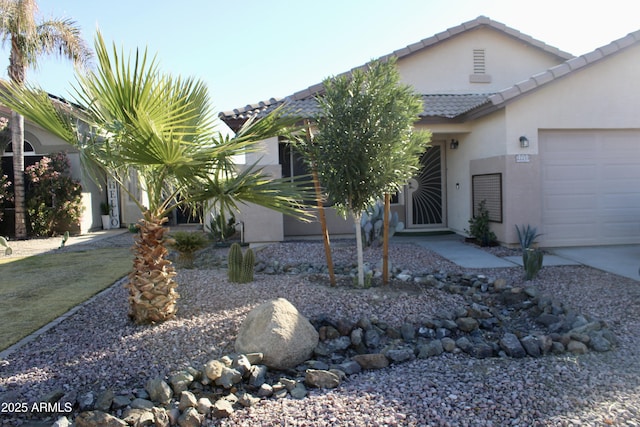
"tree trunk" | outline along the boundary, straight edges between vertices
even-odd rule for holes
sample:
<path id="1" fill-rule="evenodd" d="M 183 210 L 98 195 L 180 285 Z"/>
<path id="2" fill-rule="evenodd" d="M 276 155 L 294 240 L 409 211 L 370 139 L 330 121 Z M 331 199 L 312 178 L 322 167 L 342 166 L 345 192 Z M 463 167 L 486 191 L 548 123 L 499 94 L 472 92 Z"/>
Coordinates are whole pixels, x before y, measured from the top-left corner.
<path id="1" fill-rule="evenodd" d="M 319 217 L 322 229 L 326 261 L 327 263 L 331 286 L 336 286 L 336 282 L 333 265 L 332 258 L 329 235 L 327 226 L 325 213 L 322 199 L 322 195 L 317 170 L 314 164 L 312 171 L 312 178 L 313 178 Z"/>
<path id="2" fill-rule="evenodd" d="M 23 143 L 24 139 L 24 119 L 19 113 L 12 112 L 11 126 L 14 176 L 13 178 L 15 217 L 15 239 L 27 239 L 26 217 L 25 196 L 24 163 Z"/>
<path id="3" fill-rule="evenodd" d="M 357 257 L 358 267 L 358 277 L 357 275 L 358 282 L 358 286 L 364 286 L 364 264 L 363 249 L 361 223 L 362 214 L 353 212 L 354 222 L 355 222 L 356 236 Z"/>
<path id="4" fill-rule="evenodd" d="M 383 227 L 383 264 L 382 268 L 383 284 L 388 286 L 389 280 L 389 267 L 388 263 L 389 241 L 389 231 L 390 209 L 390 194 L 385 192 L 384 197 L 384 204 Z"/>
<path id="5" fill-rule="evenodd" d="M 169 230 L 162 225 L 169 219 L 147 211 L 138 223 L 139 231 L 135 239 L 133 250 L 135 255 L 133 270 L 128 276 L 129 280 L 127 287 L 129 291 L 129 316 L 136 324 L 145 324 L 162 322 L 174 318 L 177 310 L 176 303 L 179 296 L 175 289 L 178 285 L 173 279 L 176 273 L 171 261 L 166 258 L 168 251 L 164 245 L 165 235 Z"/>
<path id="6" fill-rule="evenodd" d="M 331 286 L 336 286 L 336 282 L 333 265 L 331 251 L 330 242 L 326 219 L 322 197 L 322 193 L 319 180 L 317 168 L 314 160 L 312 163 L 312 176 L 316 197 L 317 208 L 322 230 L 325 254 L 330 280 Z M 308 143 L 311 144 L 313 139 L 309 120 L 305 120 Z"/>

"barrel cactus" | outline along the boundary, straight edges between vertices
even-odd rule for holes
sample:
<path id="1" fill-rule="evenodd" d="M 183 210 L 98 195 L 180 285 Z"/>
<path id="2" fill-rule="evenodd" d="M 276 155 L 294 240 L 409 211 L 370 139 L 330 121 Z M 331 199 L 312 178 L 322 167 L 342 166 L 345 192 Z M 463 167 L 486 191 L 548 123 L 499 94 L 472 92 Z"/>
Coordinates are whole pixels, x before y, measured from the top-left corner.
<path id="1" fill-rule="evenodd" d="M 243 257 L 241 246 L 237 243 L 233 243 L 229 249 L 228 258 L 228 277 L 231 282 L 238 283 L 242 281 L 242 277 Z"/>
<path id="2" fill-rule="evenodd" d="M 244 283 L 252 282 L 254 277 L 255 254 L 250 247 L 245 253 L 243 259 L 242 265 L 241 282 Z"/>
<path id="3" fill-rule="evenodd" d="M 523 253 L 523 261 L 525 272 L 525 280 L 531 280 L 536 277 L 536 276 L 542 267 L 544 254 L 543 250 L 537 249 L 526 249 Z"/>

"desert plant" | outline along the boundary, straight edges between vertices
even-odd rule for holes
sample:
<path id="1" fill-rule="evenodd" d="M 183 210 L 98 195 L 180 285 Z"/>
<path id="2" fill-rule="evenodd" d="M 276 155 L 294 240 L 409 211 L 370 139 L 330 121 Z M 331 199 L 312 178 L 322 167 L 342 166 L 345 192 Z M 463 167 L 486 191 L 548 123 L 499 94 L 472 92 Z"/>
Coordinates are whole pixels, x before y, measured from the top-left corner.
<path id="1" fill-rule="evenodd" d="M 231 282 L 237 283 L 241 282 L 243 256 L 241 246 L 237 243 L 233 243 L 229 249 L 228 258 L 228 277 Z"/>
<path id="2" fill-rule="evenodd" d="M 529 225 L 526 226 L 522 225 L 522 229 L 516 225 L 515 226 L 520 244 L 523 251 L 530 248 L 535 243 L 535 239 L 542 235 L 537 233 L 537 228 Z"/>
<path id="3" fill-rule="evenodd" d="M 525 270 L 525 279 L 528 280 L 534 279 L 542 266 L 544 254 L 541 250 L 530 247 L 535 243 L 535 239 L 542 235 L 537 233 L 537 228 L 528 225 L 521 228 L 515 225 L 522 252 L 523 266 Z"/>
<path id="4" fill-rule="evenodd" d="M 216 242 L 223 242 L 235 234 L 236 230 L 235 226 L 236 222 L 235 218 L 232 214 L 227 221 L 226 216 L 222 210 L 220 213 L 216 214 L 211 213 L 208 228 L 209 229 L 208 233 L 210 238 Z"/>
<path id="5" fill-rule="evenodd" d="M 378 246 L 382 245 L 383 241 L 384 205 L 379 201 L 378 201 L 363 213 L 361 221 L 363 244 L 367 247 L 374 245 Z M 404 223 L 400 221 L 397 212 L 394 212 L 389 222 L 389 237 L 392 237 L 396 231 L 400 231 L 404 229 Z"/>
<path id="6" fill-rule="evenodd" d="M 129 292 L 129 317 L 138 324 L 162 322 L 175 317 L 177 310 L 176 274 L 170 260 L 164 259 L 169 251 L 165 248 L 167 215 L 178 208 L 199 203 L 213 203 L 229 211 L 236 208 L 238 202 L 249 202 L 309 220 L 311 216 L 299 201 L 304 199 L 305 189 L 285 179 L 273 179 L 256 164 L 239 171 L 233 162 L 233 156 L 256 149 L 258 142 L 279 135 L 287 134 L 289 127 L 296 124 L 297 118 L 285 117 L 283 107 L 244 124 L 233 137 L 221 135 L 216 128 L 216 115 L 211 105 L 207 87 L 201 80 L 176 76 L 160 71 L 158 60 L 144 49 L 127 56 L 115 46 L 110 50 L 98 31 L 95 45 L 97 64 L 91 72 L 77 74 L 70 101 L 62 105 L 40 90 L 9 85 L 0 90 L 0 102 L 76 148 L 88 173 L 94 177 L 108 176 L 116 181 L 132 202 L 140 209 L 142 217 L 137 224 L 141 231 L 134 238 L 134 266 L 126 286 Z M 128 192 L 128 185 L 132 172 L 136 175 L 141 191 Z"/>
<path id="7" fill-rule="evenodd" d="M 244 255 L 242 263 L 241 282 L 244 283 L 252 282 L 254 277 L 255 256 L 254 251 L 250 248 L 248 248 Z"/>
<path id="8" fill-rule="evenodd" d="M 193 265 L 194 258 L 197 251 L 207 246 L 207 239 L 201 232 L 191 232 L 179 231 L 170 234 L 170 239 L 167 239 L 167 245 L 178 252 L 178 261 L 184 268 L 191 268 Z"/>
<path id="9" fill-rule="evenodd" d="M 496 234 L 491 231 L 489 221 L 489 213 L 486 207 L 486 200 L 482 200 L 478 206 L 478 215 L 469 219 L 469 230 L 465 230 L 465 232 L 472 236 L 482 247 L 489 246 L 497 240 Z"/>
<path id="10" fill-rule="evenodd" d="M 523 251 L 523 258 L 525 273 L 525 280 L 531 280 L 536 277 L 536 276 L 542 267 L 543 261 L 544 253 L 541 249 L 536 249 L 528 248 Z"/>

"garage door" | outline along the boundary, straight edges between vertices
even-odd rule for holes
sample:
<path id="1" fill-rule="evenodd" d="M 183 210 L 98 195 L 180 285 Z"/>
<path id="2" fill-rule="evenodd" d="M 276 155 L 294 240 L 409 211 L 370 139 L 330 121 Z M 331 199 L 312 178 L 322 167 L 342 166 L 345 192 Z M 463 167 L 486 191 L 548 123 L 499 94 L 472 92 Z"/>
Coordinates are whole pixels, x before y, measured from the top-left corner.
<path id="1" fill-rule="evenodd" d="M 640 243 L 640 131 L 626 130 L 614 131 L 591 130 L 587 131 L 543 131 L 539 134 L 542 186 L 542 229 L 544 233 L 539 242 L 545 246 L 573 246 Z"/>

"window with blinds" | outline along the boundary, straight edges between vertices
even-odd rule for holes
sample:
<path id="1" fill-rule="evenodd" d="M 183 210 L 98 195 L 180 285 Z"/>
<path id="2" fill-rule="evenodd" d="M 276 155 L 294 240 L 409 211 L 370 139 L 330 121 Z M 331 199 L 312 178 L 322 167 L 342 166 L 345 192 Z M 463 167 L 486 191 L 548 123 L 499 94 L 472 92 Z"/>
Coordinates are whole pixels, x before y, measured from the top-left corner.
<path id="1" fill-rule="evenodd" d="M 493 222 L 502 223 L 502 212 L 502 173 L 495 173 L 493 174 L 472 175 L 472 189 L 473 215 L 474 219 L 479 213 L 479 208 L 480 204 L 484 199 L 486 208 L 489 214 L 489 220 Z"/>

